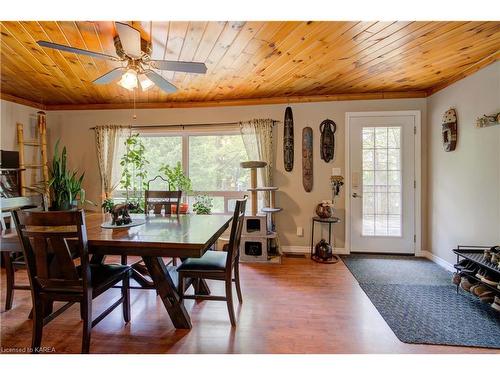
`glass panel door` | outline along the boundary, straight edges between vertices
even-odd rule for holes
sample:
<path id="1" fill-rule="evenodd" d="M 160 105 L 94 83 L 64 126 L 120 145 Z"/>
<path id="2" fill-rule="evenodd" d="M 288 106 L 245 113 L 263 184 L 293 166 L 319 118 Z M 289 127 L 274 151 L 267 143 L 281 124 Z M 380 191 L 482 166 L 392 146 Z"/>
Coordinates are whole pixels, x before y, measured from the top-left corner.
<path id="1" fill-rule="evenodd" d="M 401 236 L 402 230 L 401 204 L 402 196 L 401 169 L 401 127 L 362 127 L 362 173 L 363 177 L 362 184 L 362 236 Z"/>

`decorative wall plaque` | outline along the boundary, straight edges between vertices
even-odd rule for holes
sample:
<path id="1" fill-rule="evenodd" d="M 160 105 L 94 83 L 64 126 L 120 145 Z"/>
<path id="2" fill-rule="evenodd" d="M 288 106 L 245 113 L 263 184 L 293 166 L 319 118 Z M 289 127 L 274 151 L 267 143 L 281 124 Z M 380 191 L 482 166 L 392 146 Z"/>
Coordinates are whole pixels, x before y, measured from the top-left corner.
<path id="1" fill-rule="evenodd" d="M 335 122 L 329 119 L 325 119 L 320 125 L 321 138 L 320 141 L 320 149 L 321 159 L 327 162 L 333 160 L 335 151 L 335 138 L 336 126 Z"/>
<path id="2" fill-rule="evenodd" d="M 284 124 L 283 153 L 284 151 L 284 165 L 285 171 L 289 172 L 292 171 L 294 162 L 294 139 L 293 120 L 293 116 L 291 107 L 287 107 L 285 111 Z"/>
<path id="3" fill-rule="evenodd" d="M 450 109 L 446 111 L 443 117 L 442 132 L 442 136 L 444 151 L 449 152 L 455 150 L 457 141 L 458 134 L 457 117 L 456 113 L 454 109 Z"/>
<path id="4" fill-rule="evenodd" d="M 302 138 L 302 165 L 303 185 L 306 192 L 310 192 L 312 190 L 313 182 L 313 132 L 311 127 L 307 127 L 303 129 Z"/>

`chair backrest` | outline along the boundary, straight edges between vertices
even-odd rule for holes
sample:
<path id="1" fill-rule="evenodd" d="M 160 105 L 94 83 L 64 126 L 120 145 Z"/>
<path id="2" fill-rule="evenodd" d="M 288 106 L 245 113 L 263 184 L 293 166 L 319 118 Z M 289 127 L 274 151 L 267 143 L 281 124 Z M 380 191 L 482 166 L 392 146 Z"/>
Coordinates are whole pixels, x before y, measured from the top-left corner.
<path id="1" fill-rule="evenodd" d="M 82 210 L 74 211 L 63 211 L 41 212 L 16 210 L 13 214 L 19 238 L 22 244 L 31 285 L 35 292 L 48 291 L 64 293 L 77 292 L 83 292 L 90 283 L 90 269 L 88 260 L 87 237 L 84 214 Z M 75 264 L 73 255 L 76 251 L 80 255 L 81 273 Z"/>
<path id="2" fill-rule="evenodd" d="M 245 195 L 244 199 L 237 200 L 234 212 L 231 226 L 231 230 L 229 239 L 229 243 L 227 249 L 228 254 L 227 255 L 226 269 L 230 271 L 235 261 L 238 261 L 239 256 L 239 252 L 240 242 L 244 221 L 247 199 L 249 198 Z"/>
<path id="3" fill-rule="evenodd" d="M 163 207 L 165 214 L 170 214 L 172 211 L 171 207 L 175 204 L 176 210 L 176 214 L 179 214 L 179 206 L 182 194 L 182 191 L 167 191 L 145 190 L 145 211 L 147 215 L 152 208 L 155 214 L 160 214 Z"/>

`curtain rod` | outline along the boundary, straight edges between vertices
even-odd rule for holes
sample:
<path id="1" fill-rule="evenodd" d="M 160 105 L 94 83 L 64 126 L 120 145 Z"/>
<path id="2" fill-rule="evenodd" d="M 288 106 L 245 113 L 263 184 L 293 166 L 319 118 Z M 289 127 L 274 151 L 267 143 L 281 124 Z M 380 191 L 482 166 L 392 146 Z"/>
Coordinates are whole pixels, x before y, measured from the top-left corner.
<path id="1" fill-rule="evenodd" d="M 221 123 L 209 123 L 181 124 L 159 125 L 150 125 L 152 126 L 144 125 L 139 125 L 123 126 L 124 128 L 139 129 L 154 129 L 163 128 L 180 127 L 185 128 L 183 127 L 196 126 L 230 126 L 239 125 L 240 122 L 225 122 Z M 280 122 L 276 120 L 272 120 L 273 124 L 278 123 Z M 93 131 L 96 127 L 92 127 L 88 129 Z"/>

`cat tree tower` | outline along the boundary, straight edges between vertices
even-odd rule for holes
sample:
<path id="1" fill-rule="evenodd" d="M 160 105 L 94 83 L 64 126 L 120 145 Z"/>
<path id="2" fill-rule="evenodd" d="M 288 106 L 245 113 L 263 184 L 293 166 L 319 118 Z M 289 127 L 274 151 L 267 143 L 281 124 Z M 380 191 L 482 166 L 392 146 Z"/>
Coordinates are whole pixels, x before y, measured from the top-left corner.
<path id="1" fill-rule="evenodd" d="M 280 262 L 280 257 L 277 242 L 277 234 L 273 224 L 272 215 L 283 210 L 275 206 L 276 201 L 275 196 L 278 187 L 257 187 L 257 169 L 266 167 L 267 163 L 263 161 L 248 161 L 240 163 L 240 166 L 245 169 L 250 169 L 251 182 L 251 186 L 248 190 L 251 195 L 251 215 L 245 217 L 240 246 L 240 260 L 244 262 Z M 258 215 L 258 195 L 259 191 L 269 195 L 269 207 L 263 207 Z"/>

